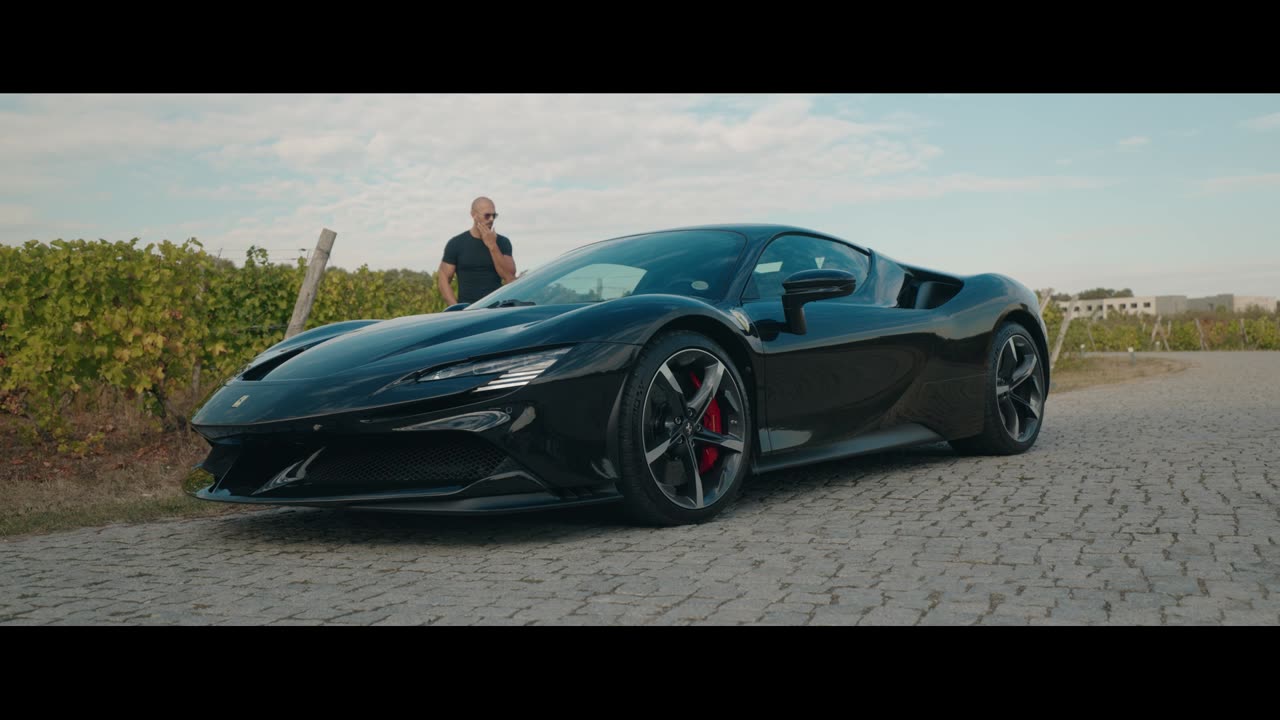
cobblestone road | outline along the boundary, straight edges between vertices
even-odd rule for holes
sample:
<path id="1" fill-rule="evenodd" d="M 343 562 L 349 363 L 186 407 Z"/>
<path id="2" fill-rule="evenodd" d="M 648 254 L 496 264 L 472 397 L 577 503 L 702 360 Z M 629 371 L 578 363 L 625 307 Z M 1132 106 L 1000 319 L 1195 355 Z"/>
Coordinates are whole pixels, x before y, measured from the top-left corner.
<path id="1" fill-rule="evenodd" d="M 632 527 L 610 511 L 591 509 L 489 519 L 451 519 L 295 509 L 250 512 L 215 518 L 127 525 L 0 541 L 0 624 L 1141 624 L 1278 624 L 1280 613 L 1280 353 L 1173 353 L 1194 367 L 1174 376 L 1050 396 L 1045 429 L 1032 452 L 1012 458 L 962 458 L 940 445 L 754 477 L 735 507 L 710 524 L 662 530 Z"/>

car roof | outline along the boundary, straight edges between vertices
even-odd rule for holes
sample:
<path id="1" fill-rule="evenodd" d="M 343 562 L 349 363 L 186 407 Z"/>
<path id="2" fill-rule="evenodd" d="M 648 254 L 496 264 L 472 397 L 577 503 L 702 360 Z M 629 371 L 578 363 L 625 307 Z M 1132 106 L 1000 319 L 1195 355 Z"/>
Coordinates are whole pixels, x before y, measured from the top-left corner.
<path id="1" fill-rule="evenodd" d="M 632 237 L 667 232 L 698 230 L 713 230 L 737 232 L 754 241 L 766 239 L 785 232 L 799 232 L 837 239 L 842 239 L 829 233 L 799 226 L 784 224 L 756 223 L 728 223 L 724 224 L 710 224 L 673 227 L 628 234 L 620 237 Z"/>

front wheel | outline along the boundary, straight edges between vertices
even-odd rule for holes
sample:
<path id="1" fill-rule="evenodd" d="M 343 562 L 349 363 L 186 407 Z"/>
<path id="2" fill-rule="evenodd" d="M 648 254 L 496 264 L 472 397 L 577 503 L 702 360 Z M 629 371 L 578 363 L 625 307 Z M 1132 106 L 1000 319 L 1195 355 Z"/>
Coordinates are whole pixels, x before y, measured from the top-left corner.
<path id="1" fill-rule="evenodd" d="M 977 436 L 949 442 L 957 451 L 966 454 L 1010 455 L 1025 452 L 1035 443 L 1042 425 L 1046 395 L 1044 364 L 1034 340 L 1023 326 L 1014 322 L 1006 322 L 996 334 L 989 359 L 987 383 L 983 398 L 984 412 L 984 431 Z"/>
<path id="2" fill-rule="evenodd" d="M 622 473 L 619 487 L 631 515 L 642 522 L 663 525 L 676 525 L 706 521 L 730 505 L 748 474 L 752 432 L 748 399 L 741 376 L 722 348 L 704 335 L 688 331 L 675 331 L 658 336 L 641 352 L 626 385 L 620 421 Z"/>

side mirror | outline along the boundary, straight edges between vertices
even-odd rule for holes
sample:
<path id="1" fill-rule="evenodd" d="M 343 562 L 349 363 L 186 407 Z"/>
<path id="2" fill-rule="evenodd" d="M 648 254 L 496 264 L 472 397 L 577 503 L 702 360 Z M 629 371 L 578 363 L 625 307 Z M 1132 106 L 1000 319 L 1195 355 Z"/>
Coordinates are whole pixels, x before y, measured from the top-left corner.
<path id="1" fill-rule="evenodd" d="M 802 335 L 808 331 L 802 305 L 809 302 L 850 295 L 856 287 L 856 277 L 847 271 L 832 269 L 817 269 L 803 271 L 793 274 L 783 282 L 784 294 L 782 298 L 788 332 Z"/>

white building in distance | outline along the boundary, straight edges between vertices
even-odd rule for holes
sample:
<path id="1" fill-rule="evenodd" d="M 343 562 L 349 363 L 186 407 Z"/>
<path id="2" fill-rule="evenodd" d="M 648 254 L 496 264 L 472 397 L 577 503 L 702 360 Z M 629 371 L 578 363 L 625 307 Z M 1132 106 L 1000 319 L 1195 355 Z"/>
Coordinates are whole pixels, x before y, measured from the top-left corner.
<path id="1" fill-rule="evenodd" d="M 1197 311 L 1212 311 L 1220 307 L 1229 312 L 1243 312 L 1256 307 L 1269 312 L 1277 310 L 1277 298 L 1269 296 L 1249 296 L 1228 294 L 1189 299 L 1187 309 Z"/>
<path id="2" fill-rule="evenodd" d="M 1105 317 L 1114 313 L 1168 316 L 1188 311 L 1212 311 L 1220 306 L 1229 312 L 1243 312 L 1253 307 L 1259 307 L 1269 312 L 1277 311 L 1277 299 L 1272 296 L 1245 296 L 1229 294 L 1211 296 L 1191 299 L 1184 295 L 1144 296 L 1125 298 L 1078 299 L 1074 301 L 1056 301 L 1057 306 L 1066 312 L 1071 307 L 1074 317 Z"/>

